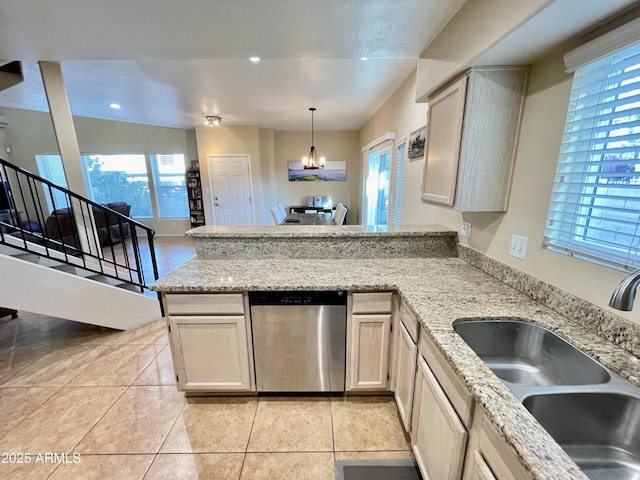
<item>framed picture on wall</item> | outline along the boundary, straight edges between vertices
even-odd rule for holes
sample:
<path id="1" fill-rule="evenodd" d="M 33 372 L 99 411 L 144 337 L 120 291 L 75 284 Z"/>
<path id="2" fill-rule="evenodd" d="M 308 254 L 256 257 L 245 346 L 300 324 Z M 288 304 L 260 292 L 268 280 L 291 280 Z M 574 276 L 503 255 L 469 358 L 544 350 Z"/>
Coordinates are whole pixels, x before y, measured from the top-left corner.
<path id="1" fill-rule="evenodd" d="M 409 159 L 413 159 L 422 158 L 424 155 L 425 140 L 426 130 L 426 126 L 425 126 L 416 130 L 409 135 L 408 144 L 408 151 L 407 155 Z"/>
<path id="2" fill-rule="evenodd" d="M 326 164 L 324 168 L 304 168 L 301 160 L 296 161 L 288 161 L 288 177 L 289 181 L 346 181 L 346 161 L 326 161 Z"/>

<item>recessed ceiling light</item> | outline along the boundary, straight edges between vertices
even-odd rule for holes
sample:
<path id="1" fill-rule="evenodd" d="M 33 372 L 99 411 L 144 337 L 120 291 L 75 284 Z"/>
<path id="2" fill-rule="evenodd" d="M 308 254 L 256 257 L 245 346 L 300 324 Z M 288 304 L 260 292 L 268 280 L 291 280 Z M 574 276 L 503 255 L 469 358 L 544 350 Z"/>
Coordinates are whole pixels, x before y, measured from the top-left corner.
<path id="1" fill-rule="evenodd" d="M 364 61 L 368 60 L 368 57 L 361 57 L 360 60 Z"/>
<path id="2" fill-rule="evenodd" d="M 253 63 L 259 63 L 260 61 L 260 57 L 254 56 L 252 57 L 250 57 L 249 60 Z"/>
<path id="3" fill-rule="evenodd" d="M 217 126 L 221 125 L 222 118 L 220 116 L 216 115 L 212 115 L 210 116 L 206 116 L 205 119 L 205 124 L 209 126 Z"/>
<path id="4" fill-rule="evenodd" d="M 117 103 L 111 103 L 110 106 L 110 108 L 115 109 L 121 109 L 121 105 Z"/>

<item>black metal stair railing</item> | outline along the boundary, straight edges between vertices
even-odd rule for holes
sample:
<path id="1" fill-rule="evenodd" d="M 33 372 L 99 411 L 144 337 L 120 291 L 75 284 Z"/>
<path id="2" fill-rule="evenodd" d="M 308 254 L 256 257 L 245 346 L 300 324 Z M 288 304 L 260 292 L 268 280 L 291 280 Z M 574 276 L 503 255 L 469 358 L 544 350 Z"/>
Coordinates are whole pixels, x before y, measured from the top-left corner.
<path id="1" fill-rule="evenodd" d="M 124 214 L 105 205 L 97 203 L 12 164 L 0 158 L 0 244 L 44 257 L 112 279 L 133 286 L 143 294 L 150 283 L 159 278 L 155 255 L 154 242 L 155 231 Z M 157 296 L 162 310 L 161 296 Z"/>

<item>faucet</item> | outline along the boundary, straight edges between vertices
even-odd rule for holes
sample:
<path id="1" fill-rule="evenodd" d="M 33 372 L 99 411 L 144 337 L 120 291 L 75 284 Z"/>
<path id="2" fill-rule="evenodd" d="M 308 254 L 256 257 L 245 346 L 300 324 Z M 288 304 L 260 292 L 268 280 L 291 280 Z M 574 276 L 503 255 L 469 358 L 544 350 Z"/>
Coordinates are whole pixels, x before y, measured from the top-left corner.
<path id="1" fill-rule="evenodd" d="M 631 311 L 632 309 L 637 287 L 640 283 L 640 269 L 637 269 L 622 280 L 615 290 L 611 297 L 609 304 L 612 307 L 618 310 L 627 311 Z"/>

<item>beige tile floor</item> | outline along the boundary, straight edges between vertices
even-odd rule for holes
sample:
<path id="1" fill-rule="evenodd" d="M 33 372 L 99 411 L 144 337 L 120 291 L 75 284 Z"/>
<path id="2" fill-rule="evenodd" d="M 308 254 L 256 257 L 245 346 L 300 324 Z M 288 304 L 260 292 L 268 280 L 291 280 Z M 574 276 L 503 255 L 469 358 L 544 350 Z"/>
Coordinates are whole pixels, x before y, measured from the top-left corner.
<path id="1" fill-rule="evenodd" d="M 162 320 L 129 332 L 120 332 L 19 311 L 17 320 L 0 319 L 0 452 L 0 479 L 104 480 L 153 479 L 306 479 L 334 479 L 334 460 L 357 458 L 412 458 L 411 452 L 392 397 L 281 397 L 187 398 L 176 390 L 167 334 Z M 66 462 L 61 460 L 63 452 L 68 454 Z"/>

